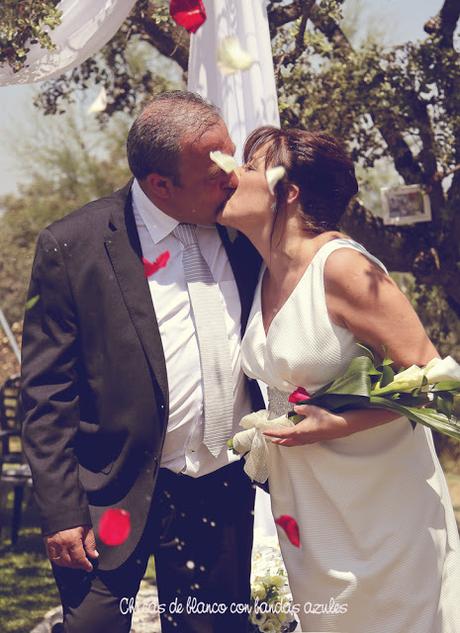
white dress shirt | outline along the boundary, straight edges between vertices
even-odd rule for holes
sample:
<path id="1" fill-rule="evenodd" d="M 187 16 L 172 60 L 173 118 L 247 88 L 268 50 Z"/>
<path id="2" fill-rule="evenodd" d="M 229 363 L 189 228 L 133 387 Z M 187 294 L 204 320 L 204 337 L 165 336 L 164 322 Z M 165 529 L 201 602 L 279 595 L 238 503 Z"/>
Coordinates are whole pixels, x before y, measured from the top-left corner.
<path id="1" fill-rule="evenodd" d="M 166 266 L 149 277 L 148 282 L 160 332 L 166 364 L 169 390 L 169 418 L 160 466 L 195 477 L 204 475 L 240 458 L 225 449 L 215 459 L 203 443 L 204 420 L 203 411 L 203 389 L 198 342 L 182 262 L 183 245 L 172 233 L 179 222 L 161 211 L 144 193 L 136 179 L 132 186 L 133 210 L 143 255 L 149 261 L 155 261 L 160 254 L 169 251 L 170 258 Z M 240 363 L 240 348 L 241 306 L 237 287 L 225 249 L 215 226 L 197 225 L 198 244 L 220 290 L 232 361 L 234 401 L 234 417 L 233 434 L 240 430 L 238 425 L 242 417 L 251 411 L 251 401 Z"/>

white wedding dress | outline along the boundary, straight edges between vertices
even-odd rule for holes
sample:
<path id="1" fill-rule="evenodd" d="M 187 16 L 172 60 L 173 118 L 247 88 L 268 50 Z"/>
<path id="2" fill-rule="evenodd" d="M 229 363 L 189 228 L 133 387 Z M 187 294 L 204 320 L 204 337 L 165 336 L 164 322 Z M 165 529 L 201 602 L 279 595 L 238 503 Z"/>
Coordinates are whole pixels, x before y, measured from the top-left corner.
<path id="1" fill-rule="evenodd" d="M 278 534 L 294 600 L 299 606 L 299 618 L 304 632 L 379 633 L 460 633 L 460 552 L 458 531 L 446 482 L 435 452 L 430 430 L 420 425 L 413 428 L 405 417 L 392 422 L 337 440 L 295 447 L 283 447 L 269 442 L 269 483 L 273 516 L 290 515 L 297 521 L 300 532 L 300 548 L 293 546 L 279 526 Z M 341 238 L 330 241 L 320 248 L 287 301 L 274 318 L 266 337 L 261 314 L 261 274 L 242 347 L 244 372 L 269 384 L 270 416 L 275 417 L 289 410 L 288 395 L 299 385 L 312 393 L 342 373 L 353 357 L 362 353 L 351 332 L 330 322 L 326 305 L 323 277 L 325 262 L 330 254 L 340 248 L 354 248 L 384 268 L 381 263 L 356 242 Z"/>

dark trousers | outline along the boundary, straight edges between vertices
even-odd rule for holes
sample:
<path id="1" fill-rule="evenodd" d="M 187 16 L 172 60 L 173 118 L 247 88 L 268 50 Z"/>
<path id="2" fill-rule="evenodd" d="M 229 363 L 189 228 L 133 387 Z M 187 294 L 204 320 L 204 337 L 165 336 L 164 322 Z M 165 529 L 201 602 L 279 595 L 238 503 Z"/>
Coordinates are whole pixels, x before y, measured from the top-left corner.
<path id="1" fill-rule="evenodd" d="M 242 460 L 200 478 L 178 475 L 161 468 L 144 533 L 133 553 L 125 563 L 113 571 L 98 570 L 97 561 L 92 560 L 94 568 L 92 573 L 51 565 L 58 587 L 64 612 L 64 633 L 126 633 L 130 631 L 132 615 L 129 608 L 129 598 L 135 598 L 146 569 L 150 554 L 154 553 L 159 599 L 162 633 L 247 633 L 248 613 L 239 613 L 250 600 L 250 564 L 253 526 L 254 488 L 242 469 Z"/>

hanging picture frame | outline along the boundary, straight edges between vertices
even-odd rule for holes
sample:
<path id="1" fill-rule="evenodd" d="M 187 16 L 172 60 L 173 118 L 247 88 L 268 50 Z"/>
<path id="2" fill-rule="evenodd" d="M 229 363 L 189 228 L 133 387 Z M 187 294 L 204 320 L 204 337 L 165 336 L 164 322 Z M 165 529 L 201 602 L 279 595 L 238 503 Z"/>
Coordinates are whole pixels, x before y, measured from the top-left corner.
<path id="1" fill-rule="evenodd" d="M 385 225 L 405 225 L 431 221 L 432 218 L 430 200 L 428 195 L 420 185 L 404 185 L 406 186 L 389 187 L 381 188 L 381 195 L 383 211 L 383 221 Z"/>

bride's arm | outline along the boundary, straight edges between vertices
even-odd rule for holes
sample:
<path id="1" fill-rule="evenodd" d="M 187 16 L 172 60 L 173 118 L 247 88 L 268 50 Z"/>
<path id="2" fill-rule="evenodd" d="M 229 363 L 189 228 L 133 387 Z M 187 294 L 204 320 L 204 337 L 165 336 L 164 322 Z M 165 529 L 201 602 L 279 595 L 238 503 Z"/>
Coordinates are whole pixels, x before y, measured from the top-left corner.
<path id="1" fill-rule="evenodd" d="M 395 283 L 383 270 L 357 251 L 346 248 L 332 253 L 327 261 L 325 269 L 325 285 L 327 306 L 330 318 L 335 324 L 352 332 L 356 339 L 370 347 L 378 357 L 388 356 L 394 360 L 395 368 L 407 367 L 413 364 L 424 365 L 439 355 L 427 335 L 417 315 L 408 300 Z M 288 446 L 294 446 L 339 438 L 395 420 L 400 415 L 384 410 L 356 410 L 335 414 L 311 405 L 295 407 L 296 412 L 306 417 L 292 429 L 280 429 L 264 433 L 276 443 Z"/>

